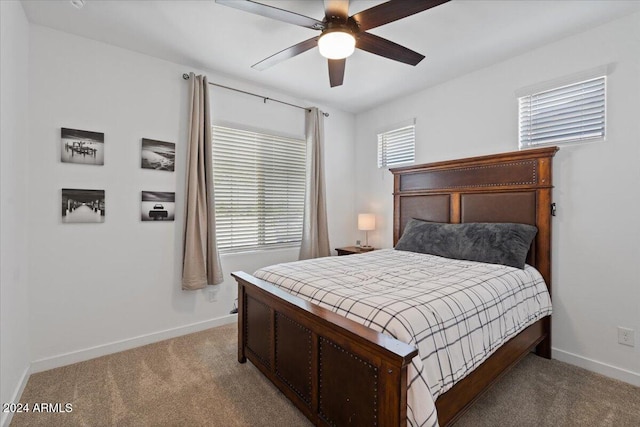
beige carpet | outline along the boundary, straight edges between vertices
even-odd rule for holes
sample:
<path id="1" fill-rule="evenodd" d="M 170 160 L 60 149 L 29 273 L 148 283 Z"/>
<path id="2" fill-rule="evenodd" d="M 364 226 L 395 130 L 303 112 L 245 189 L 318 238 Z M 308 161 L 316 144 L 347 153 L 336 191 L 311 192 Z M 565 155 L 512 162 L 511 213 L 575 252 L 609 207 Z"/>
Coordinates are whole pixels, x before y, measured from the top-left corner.
<path id="1" fill-rule="evenodd" d="M 10 426 L 306 426 L 311 425 L 278 390 L 269 383 L 251 363 L 239 364 L 236 359 L 236 325 L 229 325 L 108 356 L 32 375 L 20 400 L 25 403 L 72 403 L 72 413 L 16 413 Z M 461 426 L 640 426 L 640 389 L 557 361 L 550 361 L 530 355 L 498 383 L 457 423 Z"/>

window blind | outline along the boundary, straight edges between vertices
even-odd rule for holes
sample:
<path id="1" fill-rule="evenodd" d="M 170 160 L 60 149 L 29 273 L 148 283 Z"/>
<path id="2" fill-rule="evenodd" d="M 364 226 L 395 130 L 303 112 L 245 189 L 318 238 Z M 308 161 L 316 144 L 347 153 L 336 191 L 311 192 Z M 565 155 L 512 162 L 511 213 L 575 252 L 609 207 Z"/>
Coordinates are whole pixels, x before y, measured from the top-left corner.
<path id="1" fill-rule="evenodd" d="M 233 251 L 296 245 L 301 241 L 304 208 L 306 144 L 304 140 L 283 137 L 217 126 L 212 126 L 214 183 L 217 245 L 220 251 Z"/>
<path id="2" fill-rule="evenodd" d="M 565 143 L 604 138 L 605 134 L 605 102 L 606 76 L 596 78 L 537 93 L 519 98 L 519 133 L 520 147 L 537 146 L 535 145 Z"/>
<path id="3" fill-rule="evenodd" d="M 381 168 L 415 161 L 415 126 L 414 124 L 378 134 L 378 167 Z"/>

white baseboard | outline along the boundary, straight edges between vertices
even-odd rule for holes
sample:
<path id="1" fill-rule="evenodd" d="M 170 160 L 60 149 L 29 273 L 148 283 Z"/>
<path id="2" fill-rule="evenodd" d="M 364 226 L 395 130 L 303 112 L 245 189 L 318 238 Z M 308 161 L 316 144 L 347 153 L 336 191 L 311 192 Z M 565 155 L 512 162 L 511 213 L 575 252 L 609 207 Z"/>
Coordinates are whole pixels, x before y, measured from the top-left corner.
<path id="1" fill-rule="evenodd" d="M 31 373 L 31 367 L 27 366 L 24 371 L 17 388 L 14 393 L 10 402 L 16 403 L 19 402 L 23 392 L 25 388 Z M 12 420 L 13 414 L 12 412 L 3 413 L 0 423 L 0 426 L 5 427 L 9 427 Z M 8 403 L 7 401 L 2 403 Z"/>
<path id="2" fill-rule="evenodd" d="M 223 316 L 218 318 L 161 331 L 101 345 L 58 355 L 34 361 L 31 364 L 31 372 L 35 373 L 68 365 L 119 352 L 176 337 L 208 329 L 237 321 L 237 314 Z"/>
<path id="3" fill-rule="evenodd" d="M 556 348 L 552 348 L 552 358 L 564 362 L 586 369 L 590 371 L 640 387 L 640 374 L 581 356 L 562 350 Z"/>

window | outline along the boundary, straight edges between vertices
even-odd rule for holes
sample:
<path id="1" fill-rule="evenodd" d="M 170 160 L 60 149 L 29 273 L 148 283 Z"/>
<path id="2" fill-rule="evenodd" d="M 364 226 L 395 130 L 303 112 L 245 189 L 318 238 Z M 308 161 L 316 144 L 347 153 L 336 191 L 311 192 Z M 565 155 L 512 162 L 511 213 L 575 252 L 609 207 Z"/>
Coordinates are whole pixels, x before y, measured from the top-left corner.
<path id="1" fill-rule="evenodd" d="M 605 100 L 606 78 L 604 76 L 536 93 L 519 98 L 519 140 L 521 148 L 549 144 L 580 142 L 592 140 L 605 139 Z"/>
<path id="2" fill-rule="evenodd" d="M 306 142 L 302 140 L 258 133 L 218 126 L 212 126 L 214 183 L 217 245 L 219 249 L 224 252 L 298 245 L 301 240 L 304 209 Z"/>
<path id="3" fill-rule="evenodd" d="M 412 162 L 415 160 L 415 124 L 413 124 L 403 126 L 396 129 L 378 134 L 378 167 L 381 168 Z"/>

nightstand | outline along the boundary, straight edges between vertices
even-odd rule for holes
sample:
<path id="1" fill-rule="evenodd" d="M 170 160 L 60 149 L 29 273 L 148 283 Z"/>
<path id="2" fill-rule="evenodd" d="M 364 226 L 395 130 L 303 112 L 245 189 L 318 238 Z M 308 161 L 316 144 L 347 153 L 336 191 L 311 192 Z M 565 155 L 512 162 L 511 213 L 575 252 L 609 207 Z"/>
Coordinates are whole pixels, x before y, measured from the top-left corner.
<path id="1" fill-rule="evenodd" d="M 347 246 L 349 247 L 335 248 L 337 252 L 338 256 L 346 255 L 359 254 L 369 252 L 375 250 L 375 248 L 365 248 L 354 246 Z"/>

